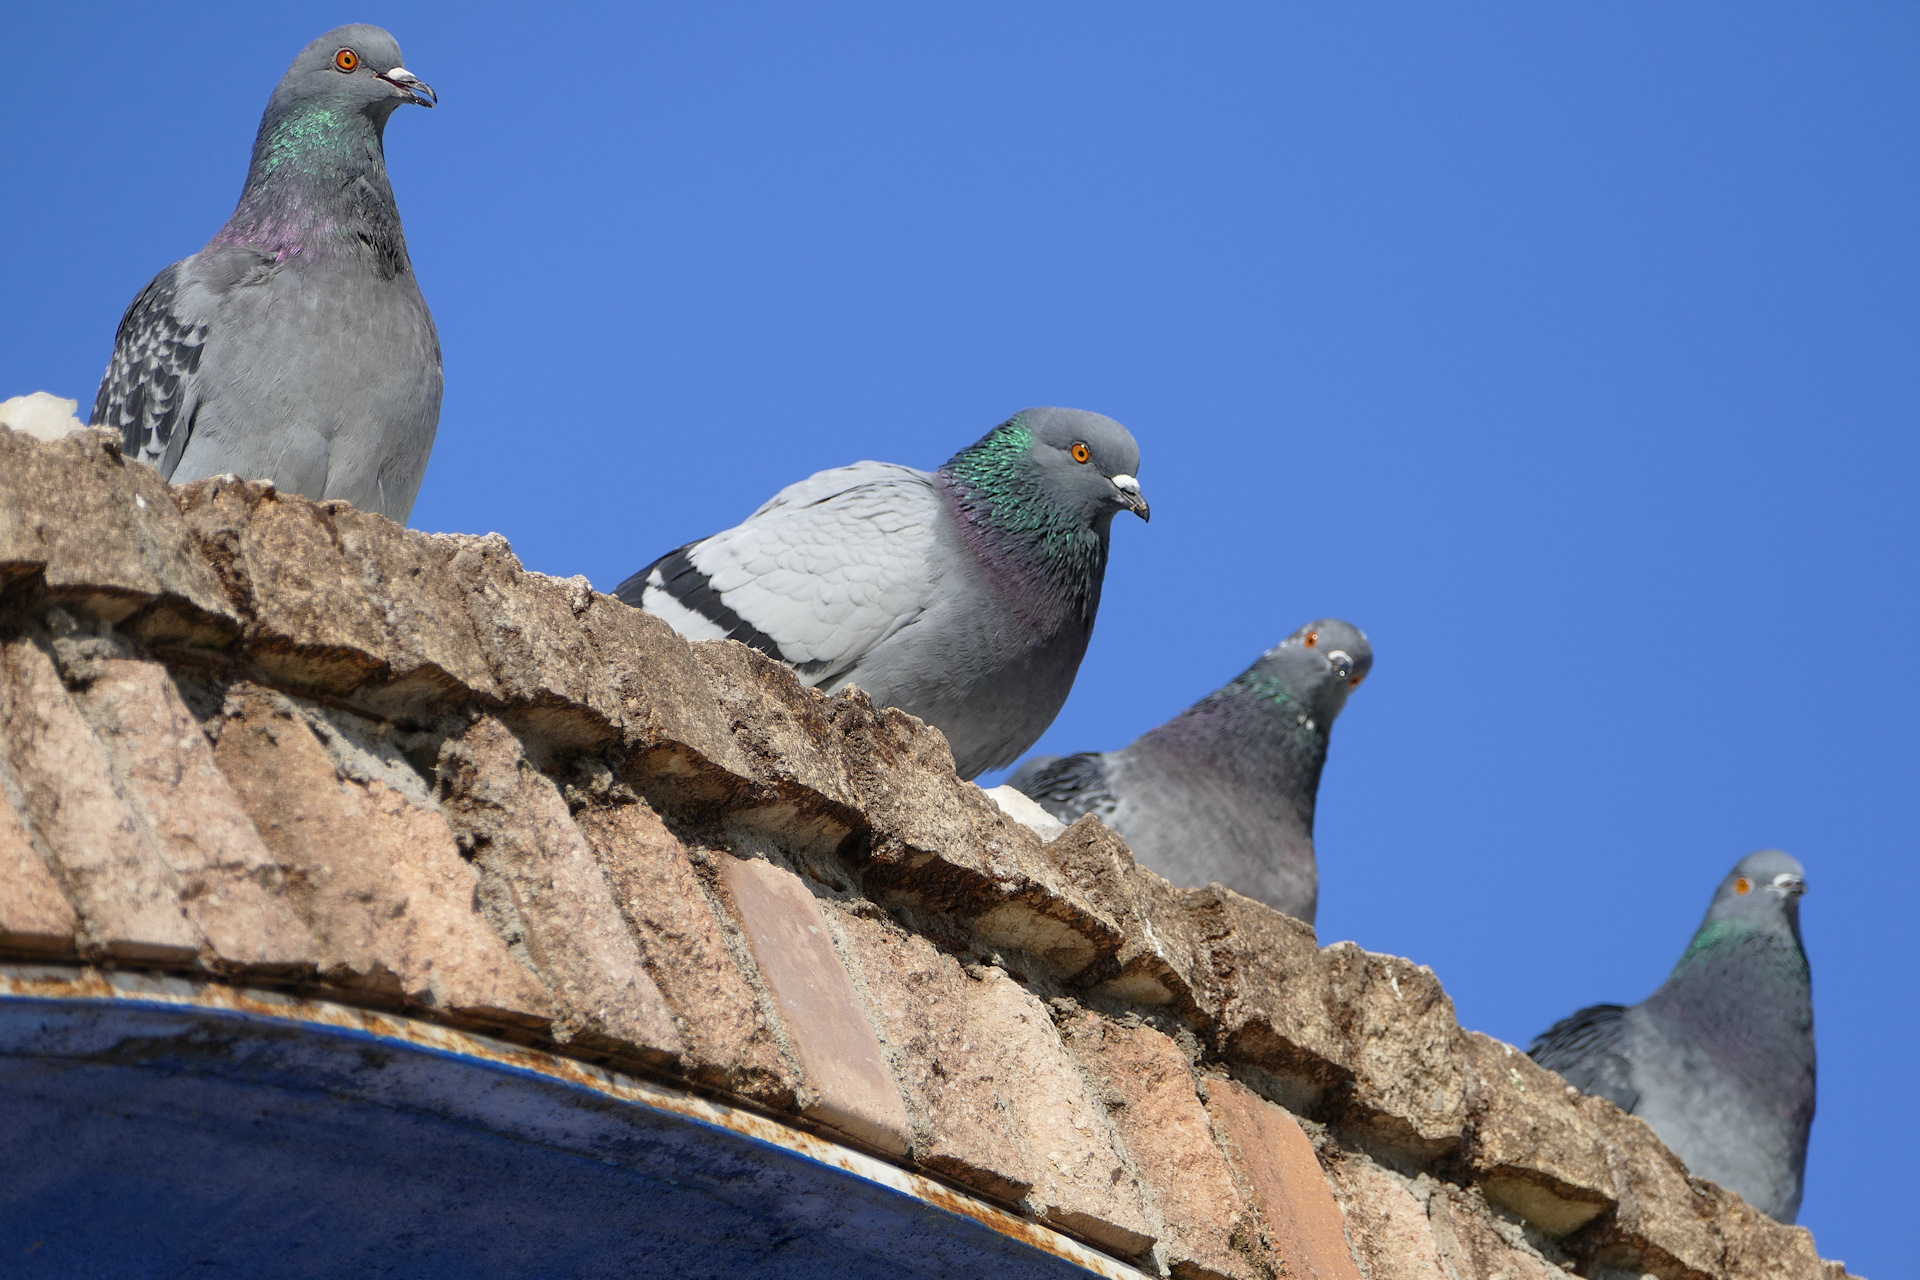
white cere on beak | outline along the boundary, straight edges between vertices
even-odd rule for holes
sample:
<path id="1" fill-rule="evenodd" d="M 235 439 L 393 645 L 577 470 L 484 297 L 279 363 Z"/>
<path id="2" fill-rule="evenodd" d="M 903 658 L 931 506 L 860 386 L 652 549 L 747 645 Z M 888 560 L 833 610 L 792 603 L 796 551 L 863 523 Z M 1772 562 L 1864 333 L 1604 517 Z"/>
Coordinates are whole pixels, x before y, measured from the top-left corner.
<path id="1" fill-rule="evenodd" d="M 1112 476 L 1110 481 L 1119 495 L 1124 506 L 1135 513 L 1144 521 L 1150 520 L 1150 507 L 1141 491 L 1139 483 L 1133 476 L 1123 473 Z"/>
<path id="2" fill-rule="evenodd" d="M 395 66 L 386 72 L 380 73 L 379 78 L 389 83 L 406 95 L 410 101 L 426 107 L 436 106 L 438 101 L 437 92 L 401 66 Z"/>
<path id="3" fill-rule="evenodd" d="M 1770 888 L 1776 893 L 1783 897 L 1797 896 L 1805 893 L 1807 887 L 1803 877 L 1791 873 L 1782 873 L 1775 876 L 1770 883 Z"/>
<path id="4" fill-rule="evenodd" d="M 1354 664 L 1349 654 L 1342 650 L 1335 649 L 1327 654 L 1327 658 L 1331 667 L 1342 681 L 1351 675 Z"/>

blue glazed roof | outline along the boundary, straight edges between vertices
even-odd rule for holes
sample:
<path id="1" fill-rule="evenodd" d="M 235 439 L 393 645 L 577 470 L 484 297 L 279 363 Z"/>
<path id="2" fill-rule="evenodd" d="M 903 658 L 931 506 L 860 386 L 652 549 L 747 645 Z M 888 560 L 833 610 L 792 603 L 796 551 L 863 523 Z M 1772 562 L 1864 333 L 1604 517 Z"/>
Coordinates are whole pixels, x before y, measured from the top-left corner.
<path id="1" fill-rule="evenodd" d="M 972 1218 L 774 1141 L 495 1060 L 355 1030 L 217 1009 L 129 1000 L 0 998 L 0 1274 L 22 1277 L 362 1277 L 761 1277 L 895 1280 L 901 1276 L 1067 1277 L 1093 1273 Z"/>

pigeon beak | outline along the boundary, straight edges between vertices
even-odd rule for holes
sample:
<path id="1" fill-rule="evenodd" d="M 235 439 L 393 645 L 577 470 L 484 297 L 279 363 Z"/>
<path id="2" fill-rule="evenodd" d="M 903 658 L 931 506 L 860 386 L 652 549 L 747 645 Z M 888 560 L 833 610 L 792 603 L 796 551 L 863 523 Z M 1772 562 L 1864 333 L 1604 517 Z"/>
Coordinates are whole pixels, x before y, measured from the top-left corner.
<path id="1" fill-rule="evenodd" d="M 1803 877 L 1790 873 L 1781 873 L 1773 878 L 1770 886 L 1775 893 L 1784 898 L 1793 899 L 1805 894 L 1807 886 Z"/>
<path id="2" fill-rule="evenodd" d="M 1123 505 L 1137 514 L 1145 521 L 1150 521 L 1150 508 L 1142 493 L 1137 479 L 1130 475 L 1120 474 L 1112 477 L 1111 482 L 1120 495 Z"/>
<path id="3" fill-rule="evenodd" d="M 403 67 L 396 66 L 387 72 L 379 74 L 379 78 L 395 86 L 409 102 L 431 108 L 437 105 L 437 96 L 434 90 Z"/>
<path id="4" fill-rule="evenodd" d="M 1345 681 L 1351 679 L 1354 664 L 1349 654 L 1342 650 L 1335 649 L 1326 655 L 1330 667 L 1339 679 Z"/>

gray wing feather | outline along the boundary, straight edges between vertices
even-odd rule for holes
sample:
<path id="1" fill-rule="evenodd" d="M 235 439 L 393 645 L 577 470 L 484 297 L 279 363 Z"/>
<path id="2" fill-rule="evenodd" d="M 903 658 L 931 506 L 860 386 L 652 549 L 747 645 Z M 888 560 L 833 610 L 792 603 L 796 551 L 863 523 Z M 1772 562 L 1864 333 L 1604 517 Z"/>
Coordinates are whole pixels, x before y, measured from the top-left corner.
<path id="1" fill-rule="evenodd" d="M 193 386 L 210 326 L 185 314 L 183 306 L 183 263 L 177 263 L 159 273 L 133 301 L 119 325 L 114 352 L 95 401 L 91 423 L 120 431 L 125 454 L 158 467 L 164 477 L 172 474 L 188 441 L 197 404 Z"/>
<path id="2" fill-rule="evenodd" d="M 689 635 L 726 634 L 748 639 L 799 669 L 809 684 L 826 685 L 853 672 L 862 658 L 919 617 L 931 602 L 943 571 L 937 544 L 940 500 L 926 473 L 895 465 L 869 462 L 822 472 L 785 489 L 739 525 L 694 544 L 661 561 L 684 559 L 671 579 L 654 569 L 646 570 L 640 603 Z"/>
<path id="3" fill-rule="evenodd" d="M 1568 1082 L 1585 1093 L 1608 1098 L 1626 1111 L 1633 1112 L 1640 1095 L 1633 1081 L 1631 1060 L 1626 1056 L 1627 1009 L 1621 1005 L 1603 1004 L 1582 1009 L 1557 1023 L 1537 1038 L 1527 1052 L 1539 1064 L 1560 1073 Z"/>
<path id="4" fill-rule="evenodd" d="M 1101 753 L 1082 753 L 1067 757 L 1041 757 L 1028 761 L 1008 779 L 1008 784 L 1027 795 L 1056 818 L 1069 823 L 1088 812 L 1107 820 L 1118 808 L 1105 755 Z"/>

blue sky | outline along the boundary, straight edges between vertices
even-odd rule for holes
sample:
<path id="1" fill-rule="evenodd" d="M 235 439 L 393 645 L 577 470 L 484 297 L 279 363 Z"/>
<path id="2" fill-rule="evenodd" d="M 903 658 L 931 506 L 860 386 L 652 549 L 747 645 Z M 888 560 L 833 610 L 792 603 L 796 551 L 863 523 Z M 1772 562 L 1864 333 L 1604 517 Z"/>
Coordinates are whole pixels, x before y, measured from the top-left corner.
<path id="1" fill-rule="evenodd" d="M 1137 433 L 1154 523 L 1118 526 L 1099 628 L 1074 695 L 1042 749 L 1117 747 L 1225 680 L 1302 621 L 1336 614 L 1370 632 L 1378 663 L 1340 723 L 1321 796 L 1322 932 L 1433 965 L 1470 1026 L 1520 1042 L 1585 1002 L 1639 999 L 1663 979 L 1730 864 L 1773 844 L 1805 861 L 1823 1085 L 1803 1217 L 1825 1252 L 1877 1277 L 1910 1269 L 1895 1235 L 1920 1118 L 1915 943 L 1916 404 L 1920 399 L 1920 8 L 1892 5 L 1396 5 L 536 6 L 390 4 L 379 10 L 213 3 L 34 7 L 8 17 L 18 51 L 5 85 L 0 396 L 44 388 L 90 402 L 123 307 L 158 268 L 199 248 L 231 211 L 264 99 L 298 47 L 342 20 L 382 22 L 445 105 L 395 117 L 387 148 L 417 270 L 446 347 L 447 402 L 415 525 L 507 535 L 529 567 L 611 586 L 664 550 L 734 522 L 786 482 L 863 457 L 933 466 L 1021 406 L 1054 402 L 1110 412 Z"/>

